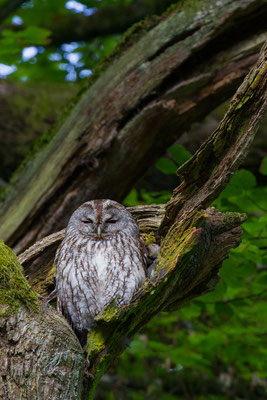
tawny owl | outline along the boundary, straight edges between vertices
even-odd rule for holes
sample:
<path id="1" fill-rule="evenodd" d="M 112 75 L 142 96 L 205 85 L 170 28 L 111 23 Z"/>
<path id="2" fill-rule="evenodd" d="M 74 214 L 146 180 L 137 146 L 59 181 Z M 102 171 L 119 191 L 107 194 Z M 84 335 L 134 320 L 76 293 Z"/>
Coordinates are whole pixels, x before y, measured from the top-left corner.
<path id="1" fill-rule="evenodd" d="M 56 278 L 56 284 L 58 296 L 58 308 L 66 317 L 77 331 L 89 330 L 94 321 L 94 317 L 114 300 L 120 306 L 127 304 L 135 292 L 142 284 L 146 277 L 138 226 L 131 214 L 120 204 L 111 200 L 93 200 L 83 204 L 74 212 L 69 221 L 64 239 L 57 251 L 55 261 L 57 267 Z"/>

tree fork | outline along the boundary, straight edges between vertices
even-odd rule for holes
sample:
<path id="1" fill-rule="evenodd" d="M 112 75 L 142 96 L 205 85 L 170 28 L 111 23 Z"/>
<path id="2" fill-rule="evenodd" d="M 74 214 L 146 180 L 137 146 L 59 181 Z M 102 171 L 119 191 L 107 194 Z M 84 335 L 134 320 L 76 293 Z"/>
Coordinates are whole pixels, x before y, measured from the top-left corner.
<path id="1" fill-rule="evenodd" d="M 3 304 L 3 292 L 17 297 L 17 293 L 12 284 L 14 266 L 18 267 L 18 262 L 11 250 L 2 244 L 0 249 L 4 248 L 6 259 L 1 252 L 1 271 L 6 271 L 5 279 L 1 281 L 0 312 L 0 363 L 1 367 L 0 384 L 0 395 L 10 400 L 43 398 L 58 399 L 60 395 L 67 400 L 92 398 L 96 386 L 100 378 L 114 360 L 123 351 L 125 338 L 130 338 L 159 311 L 177 309 L 190 299 L 213 289 L 218 279 L 217 274 L 221 262 L 227 256 L 229 249 L 239 244 L 241 239 L 241 230 L 239 226 L 245 218 L 235 213 L 234 218 L 211 209 L 204 212 L 199 212 L 173 236 L 173 241 L 169 240 L 168 254 L 161 254 L 156 273 L 152 280 L 147 279 L 143 286 L 134 296 L 129 305 L 121 309 L 112 304 L 97 317 L 98 326 L 89 333 L 85 356 L 77 338 L 65 320 L 50 305 L 47 312 L 43 300 L 39 301 L 38 309 L 36 309 L 36 293 L 32 289 L 22 297 L 15 310 L 7 310 L 7 304 Z M 21 272 L 18 279 L 20 285 L 28 285 Z M 30 295 L 35 301 L 24 303 L 28 298 Z M 220 248 L 214 253 L 215 246 Z M 90 364 L 85 360 L 89 359 Z"/>

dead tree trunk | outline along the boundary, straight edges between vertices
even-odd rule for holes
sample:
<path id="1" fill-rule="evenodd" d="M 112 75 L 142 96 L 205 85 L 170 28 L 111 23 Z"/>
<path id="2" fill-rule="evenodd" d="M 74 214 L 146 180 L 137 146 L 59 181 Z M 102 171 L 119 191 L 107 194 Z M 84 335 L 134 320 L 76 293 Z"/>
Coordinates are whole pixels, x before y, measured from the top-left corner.
<path id="1" fill-rule="evenodd" d="M 133 184 L 164 151 L 175 140 L 196 121 L 203 117 L 233 93 L 257 58 L 258 52 L 266 37 L 267 4 L 265 0 L 212 0 L 208 2 L 203 0 L 194 3 L 186 2 L 160 18 L 141 23 L 126 35 L 109 61 L 96 71 L 89 87 L 81 93 L 57 130 L 44 136 L 39 148 L 17 172 L 2 196 L 0 207 L 0 237 L 18 253 L 27 248 L 37 240 L 64 227 L 70 215 L 82 202 L 95 198 L 110 198 L 121 201 Z"/>
<path id="2" fill-rule="evenodd" d="M 82 399 L 93 398 L 94 390 L 100 378 L 114 360 L 123 350 L 124 338 L 130 338 L 159 311 L 173 310 L 182 306 L 186 301 L 213 289 L 218 278 L 217 273 L 222 261 L 227 257 L 229 250 L 239 244 L 241 235 L 240 225 L 246 216 L 234 213 L 223 214 L 211 208 L 204 210 L 223 189 L 245 154 L 256 132 L 258 124 L 266 107 L 267 46 L 265 46 L 256 65 L 240 87 L 232 101 L 229 109 L 218 128 L 201 147 L 198 152 L 177 172 L 183 178 L 167 207 L 161 206 L 138 207 L 131 210 L 139 222 L 141 232 L 151 240 L 156 230 L 160 235 L 161 246 L 156 266 L 156 273 L 151 279 L 147 279 L 142 288 L 137 291 L 129 304 L 122 308 L 111 305 L 97 316 L 97 326 L 89 332 L 85 355 L 90 361 L 89 365 L 75 336 L 62 317 L 55 312 L 51 306 L 46 313 L 42 304 L 38 301 L 36 293 L 31 289 L 23 275 L 21 267 L 12 251 L 2 244 L 0 248 L 1 278 L 0 360 L 1 364 L 0 387 L 1 398 L 14 399 Z M 21 262 L 25 262 L 56 242 L 63 234 L 47 239 L 20 257 Z"/>

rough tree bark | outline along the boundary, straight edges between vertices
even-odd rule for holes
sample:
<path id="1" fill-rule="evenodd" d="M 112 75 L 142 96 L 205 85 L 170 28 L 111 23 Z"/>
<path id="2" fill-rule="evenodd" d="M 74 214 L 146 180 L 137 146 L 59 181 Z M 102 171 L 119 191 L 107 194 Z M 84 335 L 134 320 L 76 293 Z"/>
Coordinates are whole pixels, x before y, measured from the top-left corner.
<path id="1" fill-rule="evenodd" d="M 257 53 L 265 38 L 267 9 L 266 0 L 234 0 L 210 1 L 202 0 L 198 2 L 184 2 L 162 18 L 141 23 L 126 36 L 109 63 L 104 65 L 99 80 L 97 71 L 90 86 L 81 94 L 57 131 L 43 139 L 43 145 L 16 174 L 2 197 L 0 212 L 0 236 L 19 253 L 41 238 L 64 227 L 71 213 L 84 201 L 98 197 L 122 200 L 134 183 L 155 160 L 163 153 L 165 149 L 196 121 L 202 118 L 225 99 L 230 96 L 241 82 L 251 65 L 256 61 Z"/>
<path id="2" fill-rule="evenodd" d="M 174 192 L 173 197 L 166 207 L 160 206 L 137 207 L 131 210 L 137 218 L 145 240 L 152 241 L 156 231 L 160 236 L 161 246 L 156 265 L 156 272 L 152 278 L 146 280 L 142 288 L 137 291 L 128 305 L 120 309 L 113 303 L 96 317 L 97 325 L 89 332 L 85 357 L 75 336 L 62 317 L 51 306 L 46 313 L 42 301 L 38 302 L 36 293 L 32 290 L 24 277 L 17 259 L 10 249 L 2 243 L 0 248 L 1 278 L 0 360 L 1 364 L 0 387 L 0 395 L 8 400 L 45 398 L 56 399 L 81 399 L 93 398 L 94 390 L 100 378 L 112 362 L 123 350 L 126 337 L 130 338 L 159 311 L 179 309 L 186 301 L 213 289 L 218 278 L 217 273 L 222 262 L 227 256 L 230 249 L 240 243 L 241 231 L 240 225 L 246 216 L 234 213 L 223 214 L 211 208 L 203 211 L 223 189 L 244 156 L 256 132 L 260 120 L 267 107 L 266 89 L 267 83 L 267 44 L 263 49 L 258 62 L 240 87 L 232 101 L 229 109 L 218 128 L 208 139 L 194 156 L 177 171 L 182 178 L 181 183 Z M 25 262 L 56 242 L 62 233 L 55 237 L 47 239 L 20 257 L 21 261 Z"/>
<path id="3" fill-rule="evenodd" d="M 5 80 L 0 80 L 0 108 L 1 112 L 0 127 L 0 179 L 7 181 L 12 172 L 19 166 L 31 146 L 33 140 L 56 124 L 60 117 L 63 109 L 67 106 L 70 100 L 79 91 L 78 87 L 69 86 L 64 84 L 42 84 L 38 83 L 30 84 L 9 82 Z"/>

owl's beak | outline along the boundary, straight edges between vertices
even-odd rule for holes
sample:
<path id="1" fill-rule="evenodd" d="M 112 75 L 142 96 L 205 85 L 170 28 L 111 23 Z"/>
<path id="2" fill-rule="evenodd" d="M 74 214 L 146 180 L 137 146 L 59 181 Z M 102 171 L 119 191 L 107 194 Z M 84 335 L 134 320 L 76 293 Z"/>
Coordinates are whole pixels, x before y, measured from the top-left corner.
<path id="1" fill-rule="evenodd" d="M 98 237 L 100 237 L 102 232 L 102 225 L 98 225 L 97 228 L 97 233 Z"/>

